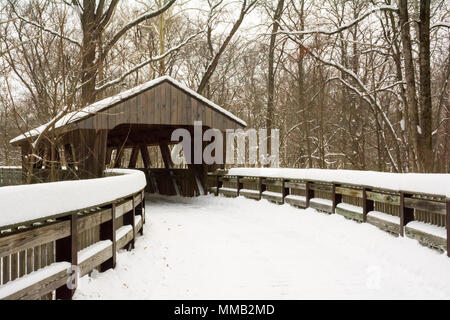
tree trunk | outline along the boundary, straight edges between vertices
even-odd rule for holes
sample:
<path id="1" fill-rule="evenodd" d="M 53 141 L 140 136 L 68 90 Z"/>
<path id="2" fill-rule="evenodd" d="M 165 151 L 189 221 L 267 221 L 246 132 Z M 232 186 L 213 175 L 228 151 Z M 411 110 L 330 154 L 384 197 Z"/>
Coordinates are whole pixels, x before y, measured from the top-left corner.
<path id="1" fill-rule="evenodd" d="M 426 172 L 431 172 L 433 168 L 432 129 L 432 106 L 431 89 L 430 36 L 430 6 L 431 0 L 420 0 L 420 12 L 419 35 L 420 45 L 419 45 L 420 75 L 420 107 L 421 105 L 420 122 L 421 132 L 419 132 L 419 142 L 421 147 L 421 151 L 419 154 L 420 163 L 423 165 L 422 169 Z"/>
<path id="2" fill-rule="evenodd" d="M 410 31 L 410 27 L 408 11 L 408 0 L 399 0 L 399 13 L 401 29 L 401 35 L 405 68 L 405 74 L 407 90 L 408 108 L 410 115 L 412 140 L 414 141 L 415 154 L 420 154 L 420 145 L 418 137 L 419 121 L 418 103 L 417 98 L 416 87 L 415 72 L 413 60 L 411 40 Z M 423 169 L 420 162 L 419 161 L 419 170 Z"/>

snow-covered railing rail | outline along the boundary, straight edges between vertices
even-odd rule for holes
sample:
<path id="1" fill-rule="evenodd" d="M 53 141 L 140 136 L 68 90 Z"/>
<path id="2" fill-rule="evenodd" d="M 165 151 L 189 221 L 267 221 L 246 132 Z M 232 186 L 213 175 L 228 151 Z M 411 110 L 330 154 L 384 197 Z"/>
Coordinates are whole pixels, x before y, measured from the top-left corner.
<path id="1" fill-rule="evenodd" d="M 369 223 L 397 236 L 407 236 L 414 239 L 425 245 L 443 252 L 447 250 L 449 258 L 450 236 L 450 174 L 399 174 L 355 171 L 333 170 L 269 169 L 258 169 L 239 168 L 226 171 L 218 171 L 208 175 L 208 188 L 211 193 L 232 197 L 242 196 L 258 200 L 264 199 L 280 204 L 288 204 L 302 208 L 313 208 L 323 212 L 332 214 L 336 213 L 358 222 Z"/>
<path id="2" fill-rule="evenodd" d="M 75 272 L 82 277 L 97 268 L 102 271 L 115 267 L 117 250 L 126 247 L 130 249 L 134 247 L 134 242 L 138 232 L 142 233 L 145 220 L 145 205 L 144 190 L 146 183 L 144 173 L 132 170 L 115 170 L 107 172 L 106 178 L 97 179 L 5 187 L 0 189 L 0 299 L 33 299 L 46 298 L 69 299 L 73 296 L 75 286 L 66 285 L 76 279 Z"/>

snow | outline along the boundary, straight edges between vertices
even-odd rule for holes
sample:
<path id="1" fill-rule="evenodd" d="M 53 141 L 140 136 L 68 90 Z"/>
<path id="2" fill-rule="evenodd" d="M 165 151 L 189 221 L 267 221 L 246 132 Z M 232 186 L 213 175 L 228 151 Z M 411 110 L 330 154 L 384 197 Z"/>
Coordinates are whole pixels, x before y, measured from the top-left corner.
<path id="1" fill-rule="evenodd" d="M 79 264 L 85 261 L 94 256 L 100 252 L 113 245 L 111 240 L 103 240 L 105 241 L 100 241 L 78 252 L 78 262 Z"/>
<path id="2" fill-rule="evenodd" d="M 369 171 L 343 170 L 307 169 L 271 168 L 235 168 L 229 170 L 228 174 L 234 176 L 250 176 L 306 180 L 314 180 L 326 182 L 346 183 L 360 185 L 364 185 L 369 187 L 387 189 L 397 191 L 405 191 L 440 195 L 450 197 L 450 174 L 444 174 L 392 173 Z"/>
<path id="3" fill-rule="evenodd" d="M 198 99 L 214 109 L 244 126 L 247 126 L 246 122 L 237 117 L 230 112 L 224 109 L 208 99 L 202 96 L 193 90 L 169 76 L 163 76 L 130 89 L 108 98 L 101 100 L 80 110 L 69 113 L 56 122 L 55 128 L 61 127 L 88 117 L 116 104 L 126 99 L 152 88 L 165 81 L 167 81 L 182 90 Z M 27 132 L 11 140 L 10 143 L 14 143 L 26 138 L 30 138 L 38 135 L 53 121 L 49 121 L 48 123 Z"/>
<path id="4" fill-rule="evenodd" d="M 142 218 L 141 215 L 136 215 L 135 218 L 135 226 L 139 226 L 137 225 L 141 222 Z"/>
<path id="5" fill-rule="evenodd" d="M 130 225 L 120 227 L 117 231 L 116 229 L 116 239 L 119 240 L 124 237 L 131 231 L 133 230 L 133 227 Z"/>
<path id="6" fill-rule="evenodd" d="M 265 192 L 262 192 L 263 197 L 264 195 L 272 197 L 280 197 L 281 199 L 282 195 L 282 194 L 278 192 L 267 191 L 263 191 Z"/>
<path id="7" fill-rule="evenodd" d="M 0 285 L 0 300 L 5 298 L 19 291 L 59 273 L 65 270 L 69 270 L 71 268 L 71 264 L 68 262 L 59 262 L 43 268 L 10 282 L 5 285 Z"/>
<path id="8" fill-rule="evenodd" d="M 259 196 L 259 190 L 247 189 L 242 189 L 241 188 L 240 193 L 245 194 L 258 194 Z"/>
<path id="9" fill-rule="evenodd" d="M 28 185 L 8 186 L 0 188 L 0 227 L 3 227 L 24 222 L 42 219 L 63 213 L 78 210 L 116 200 L 140 191 L 146 186 L 146 179 L 144 173 L 136 170 L 114 169 L 106 172 L 119 175 L 96 179 L 69 181 L 50 183 Z"/>
<path id="10" fill-rule="evenodd" d="M 411 221 L 413 222 L 409 222 L 406 226 L 409 228 L 426 233 L 445 239 L 447 238 L 447 231 L 445 227 L 441 227 L 434 225 L 418 221 Z"/>
<path id="11" fill-rule="evenodd" d="M 366 214 L 369 216 L 371 216 L 382 220 L 400 225 L 400 218 L 396 216 L 377 211 L 371 211 Z"/>
<path id="12" fill-rule="evenodd" d="M 221 187 L 220 186 L 219 191 L 228 192 L 235 192 L 236 194 L 237 190 L 238 189 L 234 188 Z"/>
<path id="13" fill-rule="evenodd" d="M 284 198 L 287 199 L 289 199 L 302 201 L 306 201 L 306 197 L 305 196 L 295 195 L 288 195 Z"/>
<path id="14" fill-rule="evenodd" d="M 321 198 L 312 198 L 311 200 L 310 198 L 310 203 L 313 203 L 325 205 L 332 206 L 333 203 L 332 200 L 325 199 Z"/>
<path id="15" fill-rule="evenodd" d="M 337 208 L 341 208 L 341 209 L 353 212 L 357 212 L 358 213 L 363 214 L 363 209 L 362 207 L 349 204 L 345 203 L 340 203 L 336 205 Z"/>
<path id="16" fill-rule="evenodd" d="M 241 197 L 233 199 L 222 197 L 208 196 L 190 199 L 154 197 L 146 199 L 148 214 L 143 237 L 137 237 L 136 250 L 119 252 L 117 256 L 117 269 L 81 278 L 75 299 L 421 299 L 450 299 L 450 260 L 445 256 L 422 246 L 415 240 L 407 238 L 396 238 L 369 224 L 356 224 L 339 215 L 323 215 L 312 209 L 300 210 L 287 205 L 275 205 L 266 201 L 254 201 Z"/>

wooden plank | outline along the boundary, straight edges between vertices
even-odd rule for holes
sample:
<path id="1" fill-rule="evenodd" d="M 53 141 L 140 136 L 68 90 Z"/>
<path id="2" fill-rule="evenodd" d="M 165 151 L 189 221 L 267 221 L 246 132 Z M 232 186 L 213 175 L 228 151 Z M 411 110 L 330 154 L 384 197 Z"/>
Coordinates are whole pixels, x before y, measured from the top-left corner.
<path id="1" fill-rule="evenodd" d="M 133 240 L 133 229 L 131 229 L 126 235 L 121 238 L 117 240 L 117 250 L 119 250 L 123 248 Z"/>
<path id="2" fill-rule="evenodd" d="M 2 258 L 3 260 L 2 273 L 3 275 L 2 284 L 5 284 L 9 282 L 10 280 L 10 256 L 6 256 Z"/>
<path id="3" fill-rule="evenodd" d="M 29 248 L 31 249 L 27 249 L 27 258 L 26 256 L 27 262 L 27 269 L 26 273 L 29 274 L 34 271 L 33 268 L 33 248 Z"/>
<path id="4" fill-rule="evenodd" d="M 170 119 L 170 123 L 176 125 L 178 124 L 178 112 L 177 101 L 178 89 L 171 85 L 170 86 L 169 88 L 170 92 L 170 115 L 171 113 Z"/>
<path id="5" fill-rule="evenodd" d="M 304 190 L 306 189 L 306 183 L 302 182 L 300 182 L 286 181 L 285 184 L 286 187 L 288 188 Z"/>
<path id="6" fill-rule="evenodd" d="M 14 253 L 10 255 L 11 259 L 11 263 L 10 266 L 11 270 L 10 275 L 10 280 L 12 281 L 18 278 L 18 253 Z"/>
<path id="7" fill-rule="evenodd" d="M 97 267 L 104 263 L 106 261 L 112 258 L 112 247 L 111 245 L 99 252 L 93 256 L 80 263 L 78 266 L 80 271 L 80 277 L 82 277 L 87 274 L 89 273 Z"/>
<path id="8" fill-rule="evenodd" d="M 26 231 L 16 233 L 6 236 L 0 238 L 0 257 L 16 252 L 40 245 L 66 237 L 70 234 L 70 221 L 61 221 L 48 225 L 31 229 Z"/>
<path id="9" fill-rule="evenodd" d="M 304 201 L 300 198 L 292 197 L 288 197 L 284 199 L 285 203 L 286 203 L 295 207 L 303 208 L 307 208 L 306 203 L 306 196 Z"/>
<path id="10" fill-rule="evenodd" d="M 267 186 L 273 186 L 282 187 L 283 185 L 283 184 L 282 180 L 271 179 L 265 178 L 263 181 L 263 183 Z"/>
<path id="11" fill-rule="evenodd" d="M 284 203 L 283 198 L 283 196 L 281 192 L 279 195 L 266 194 L 262 193 L 262 198 L 267 200 L 273 203 L 280 204 L 280 205 Z"/>
<path id="12" fill-rule="evenodd" d="M 329 205 L 321 203 L 310 201 L 309 206 L 310 207 L 317 210 L 327 213 L 332 213 L 332 204 Z"/>
<path id="13" fill-rule="evenodd" d="M 372 200 L 378 202 L 386 203 L 396 205 L 400 205 L 400 196 L 389 194 L 384 194 L 379 192 L 371 191 L 367 191 L 367 198 L 368 200 Z"/>
<path id="14" fill-rule="evenodd" d="M 392 234 L 396 236 L 399 236 L 401 232 L 401 229 L 399 225 L 395 223 L 381 219 L 378 218 L 370 215 L 368 215 L 367 218 L 367 223 L 371 224 L 377 227 L 382 230 Z"/>
<path id="15" fill-rule="evenodd" d="M 310 188 L 311 190 L 318 191 L 332 192 L 332 185 L 322 184 L 315 183 L 311 183 Z"/>
<path id="16" fill-rule="evenodd" d="M 26 273 L 26 251 L 23 250 L 19 252 L 19 277 L 21 277 L 25 275 Z"/>
<path id="17" fill-rule="evenodd" d="M 446 214 L 446 203 L 444 202 L 439 202 L 431 200 L 423 199 L 409 198 L 405 198 L 404 201 L 404 206 L 407 208 L 411 208 L 444 215 Z"/>
<path id="18" fill-rule="evenodd" d="M 361 190 L 349 188 L 344 187 L 340 186 L 336 186 L 335 191 L 335 192 L 339 194 L 353 197 L 362 198 L 363 196 L 363 191 Z"/>
<path id="19" fill-rule="evenodd" d="M 447 249 L 447 240 L 444 238 L 439 237 L 431 234 L 426 233 L 422 231 L 406 226 L 405 229 L 405 233 L 407 237 L 417 240 L 419 243 L 427 247 L 437 250 L 441 252 L 445 252 Z"/>
<path id="20" fill-rule="evenodd" d="M 96 213 L 78 218 L 78 232 L 81 233 L 110 220 L 111 220 L 112 215 L 111 214 L 111 210 L 110 208 L 106 208 Z"/>
<path id="21" fill-rule="evenodd" d="M 161 118 L 162 99 L 162 95 L 161 86 L 159 86 L 154 89 L 155 91 L 155 95 L 154 100 L 155 98 L 154 109 L 155 109 L 154 116 L 154 123 L 156 124 L 160 124 L 162 123 Z"/>
<path id="22" fill-rule="evenodd" d="M 335 211 L 337 215 L 338 214 L 344 216 L 345 218 L 359 222 L 363 222 L 363 214 L 359 212 L 341 208 L 337 206 Z"/>

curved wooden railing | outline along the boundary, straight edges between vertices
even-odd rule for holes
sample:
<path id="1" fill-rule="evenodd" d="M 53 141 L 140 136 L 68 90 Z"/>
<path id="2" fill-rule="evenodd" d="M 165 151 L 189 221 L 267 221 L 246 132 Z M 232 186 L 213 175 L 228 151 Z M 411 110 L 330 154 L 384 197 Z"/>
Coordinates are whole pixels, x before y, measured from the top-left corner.
<path id="1" fill-rule="evenodd" d="M 277 177 L 238 175 L 230 175 L 225 171 L 218 171 L 208 175 L 208 190 L 216 195 L 220 194 L 229 197 L 242 196 L 257 200 L 265 199 L 275 203 L 282 204 L 286 203 L 296 207 L 305 208 L 310 207 L 329 214 L 341 214 L 347 218 L 363 223 L 367 222 L 397 236 L 407 236 L 417 240 L 422 244 L 442 252 L 446 251 L 450 258 L 450 253 L 447 249 L 450 245 L 450 199 L 444 195 L 384 189 L 371 186 L 359 185 L 336 181 L 321 181 L 306 179 L 293 179 L 286 177 Z"/>
<path id="2" fill-rule="evenodd" d="M 116 252 L 120 249 L 125 248 L 132 249 L 138 233 L 143 233 L 143 225 L 145 221 L 145 199 L 144 195 L 145 177 L 144 184 L 137 184 L 139 189 L 115 198 L 100 202 L 90 206 L 69 211 L 55 213 L 54 211 L 40 219 L 31 219 L 12 224 L 0 223 L 0 299 L 69 299 L 73 296 L 75 289 L 75 273 L 82 277 L 95 269 L 102 271 L 115 267 L 116 261 Z M 125 181 L 119 177 L 108 177 L 96 180 L 110 181 L 112 187 Z M 72 181 L 71 183 L 81 188 L 90 180 Z M 0 189 L 0 199 L 7 189 L 16 187 L 6 187 Z M 33 185 L 32 189 L 42 188 L 45 184 Z M 109 174 L 124 174 L 124 170 L 116 172 L 109 172 Z M 51 187 L 59 188 L 63 186 L 57 183 Z M 107 189 L 98 192 L 108 193 Z M 72 286 L 67 285 L 72 282 Z"/>

